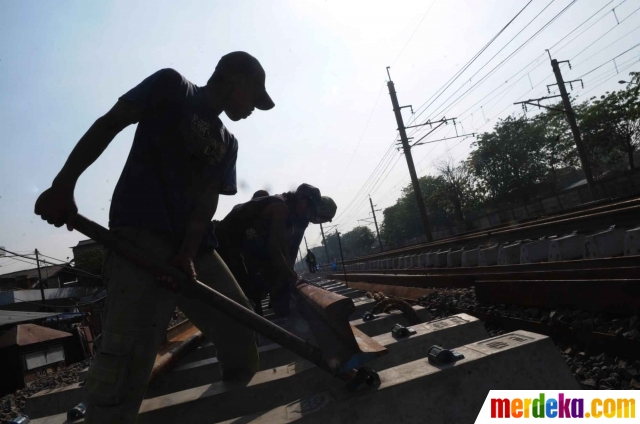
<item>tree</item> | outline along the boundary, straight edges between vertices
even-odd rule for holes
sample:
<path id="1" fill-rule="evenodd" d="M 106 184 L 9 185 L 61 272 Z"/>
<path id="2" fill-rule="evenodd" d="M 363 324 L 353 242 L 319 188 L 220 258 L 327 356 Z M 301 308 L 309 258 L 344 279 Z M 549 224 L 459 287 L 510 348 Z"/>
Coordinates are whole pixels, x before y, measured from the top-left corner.
<path id="1" fill-rule="evenodd" d="M 473 145 L 477 149 L 471 152 L 469 162 L 474 174 L 485 188 L 489 196 L 495 203 L 510 202 L 517 200 L 525 202 L 531 198 L 534 193 L 535 186 L 545 179 L 546 170 L 544 149 L 546 144 L 546 139 L 543 128 L 537 120 L 531 122 L 524 118 L 516 118 L 511 116 L 498 122 L 492 133 L 483 133 Z"/>
<path id="2" fill-rule="evenodd" d="M 545 144 L 542 151 L 547 172 L 549 184 L 551 187 L 551 192 L 556 192 L 561 177 L 560 170 L 575 169 L 579 167 L 579 157 L 574 138 L 564 112 L 556 110 L 547 110 L 533 118 L 542 130 L 545 138 Z M 574 108 L 578 113 L 585 108 L 581 105 L 576 105 Z M 556 109 L 563 109 L 562 103 L 551 106 Z"/>
<path id="3" fill-rule="evenodd" d="M 394 244 L 412 237 L 424 234 L 424 228 L 420 216 L 412 185 L 410 184 L 401 190 L 401 196 L 393 206 L 386 208 L 383 212 L 383 220 L 380 231 L 382 240 L 389 244 Z M 420 185 L 431 226 L 439 226 L 450 225 L 454 221 L 451 207 L 446 198 L 446 180 L 441 176 L 434 176 L 428 175 L 419 178 Z"/>
<path id="4" fill-rule="evenodd" d="M 478 207 L 482 200 L 482 196 L 474 175 L 471 171 L 469 164 L 465 162 L 461 162 L 456 166 L 451 158 L 440 162 L 435 166 L 444 181 L 443 190 L 439 197 L 440 202 L 439 206 L 449 211 L 455 218 L 457 224 L 464 224 L 465 220 L 465 212 L 468 212 Z"/>
<path id="5" fill-rule="evenodd" d="M 609 160 L 609 164 L 614 164 L 625 158 L 630 169 L 635 169 L 634 155 L 640 144 L 640 104 L 639 89 L 637 85 L 620 91 L 608 92 L 597 99 L 592 97 L 592 102 L 581 116 L 581 126 L 585 135 L 585 140 L 590 149 L 596 152 L 600 158 L 604 153 Z"/>
<path id="6" fill-rule="evenodd" d="M 375 242 L 375 236 L 371 229 L 365 226 L 358 226 L 343 235 L 342 240 L 343 249 L 350 257 L 363 255 L 364 254 L 369 254 L 371 249 Z"/>
<path id="7" fill-rule="evenodd" d="M 363 255 L 365 254 L 369 254 L 376 240 L 372 230 L 364 226 L 358 226 L 345 233 L 341 234 L 341 241 L 343 254 L 345 259 Z M 340 249 L 336 233 L 335 232 L 325 236 L 328 248 L 332 255 L 335 255 L 332 259 L 340 260 Z"/>
<path id="8" fill-rule="evenodd" d="M 102 273 L 102 269 L 106 254 L 106 250 L 101 247 L 94 249 L 85 251 L 77 255 L 74 259 L 74 264 L 76 269 L 95 275 L 100 276 Z M 93 286 L 102 284 L 101 280 L 83 273 L 78 273 L 79 286 Z"/>

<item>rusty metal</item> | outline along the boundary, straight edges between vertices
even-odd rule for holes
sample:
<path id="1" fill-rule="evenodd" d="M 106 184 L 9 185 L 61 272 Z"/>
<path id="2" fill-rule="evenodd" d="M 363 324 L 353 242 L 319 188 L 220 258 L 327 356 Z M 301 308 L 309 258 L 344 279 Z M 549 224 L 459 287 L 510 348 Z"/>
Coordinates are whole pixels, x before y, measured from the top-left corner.
<path id="1" fill-rule="evenodd" d="M 303 283 L 296 286 L 297 296 L 293 297 L 298 312 L 306 319 L 330 369 L 339 374 L 361 366 L 387 353 L 387 349 L 353 327 L 349 325 L 349 317 L 356 309 L 351 299 L 310 284 Z"/>
<path id="2" fill-rule="evenodd" d="M 480 280 L 475 283 L 476 300 L 480 303 L 498 303 L 513 304 L 532 307 L 555 308 L 561 307 L 574 308 L 587 311 L 629 314 L 637 314 L 640 310 L 640 280 L 623 280 L 608 279 L 604 280 L 518 280 L 514 281 L 508 280 L 497 281 L 493 280 Z"/>
<path id="3" fill-rule="evenodd" d="M 385 298 L 376 303 L 371 309 L 371 313 L 375 315 L 383 312 L 387 313 L 394 309 L 400 310 L 405 316 L 411 324 L 418 324 L 422 322 L 422 321 L 417 313 L 410 304 L 403 300 L 398 298 Z"/>
<path id="4" fill-rule="evenodd" d="M 200 345 L 204 337 L 201 331 L 188 320 L 167 329 L 167 340 L 160 348 L 155 361 L 150 378 L 150 382 L 156 380 L 160 375 L 164 374 L 175 366 L 176 363 Z"/>
<path id="5" fill-rule="evenodd" d="M 383 291 L 372 288 L 378 285 L 402 286 L 401 290 L 407 289 L 435 287 L 440 288 L 454 288 L 471 287 L 478 279 L 491 280 L 520 279 L 543 280 L 586 279 L 627 279 L 640 278 L 640 267 L 627 265 L 637 265 L 640 261 L 640 256 L 600 259 L 592 259 L 573 261 L 532 264 L 511 265 L 428 270 L 429 269 L 413 270 L 398 270 L 400 274 L 382 273 L 348 274 L 358 282 L 347 284 L 351 287 L 367 291 Z M 398 297 L 413 298 L 408 291 L 406 295 L 397 294 Z M 329 274 L 328 278 L 338 278 L 341 276 Z"/>

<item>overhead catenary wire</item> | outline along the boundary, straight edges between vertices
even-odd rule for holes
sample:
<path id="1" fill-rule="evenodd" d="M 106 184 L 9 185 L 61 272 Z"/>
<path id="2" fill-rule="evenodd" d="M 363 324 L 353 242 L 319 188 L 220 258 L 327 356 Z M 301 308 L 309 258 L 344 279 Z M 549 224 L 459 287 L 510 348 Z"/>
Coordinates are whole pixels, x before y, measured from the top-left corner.
<path id="1" fill-rule="evenodd" d="M 504 59 L 495 66 L 468 89 L 459 96 L 452 102 L 446 106 L 443 105 L 452 98 L 459 90 L 457 90 L 442 103 L 440 107 L 429 116 L 428 119 L 432 119 L 432 117 L 440 115 L 444 109 L 445 110 L 458 100 L 464 96 L 467 95 L 474 90 L 501 67 L 511 59 L 518 53 L 529 43 L 543 31 L 547 28 L 575 4 L 579 0 L 574 0 L 559 12 L 529 38 L 513 51 Z"/>
<path id="2" fill-rule="evenodd" d="M 435 4 L 436 0 L 433 0 L 425 13 L 412 33 L 407 41 L 404 45 L 396 58 L 392 63 L 391 66 L 395 66 L 394 65 L 400 57 L 408 45 L 423 22 L 429 13 L 434 4 Z"/>
<path id="3" fill-rule="evenodd" d="M 512 90 L 519 81 L 527 75 L 526 73 L 521 76 L 519 80 L 513 83 L 498 93 L 495 93 L 495 91 L 488 93 L 484 98 L 477 102 L 466 110 L 467 111 L 489 97 L 492 97 L 484 104 L 486 105 L 492 102 L 494 103 L 489 110 L 495 107 L 506 94 Z M 579 28 L 583 26 L 604 9 L 608 5 L 612 3 L 611 1 L 597 11 L 567 34 L 561 39 L 556 42 L 552 47 L 552 48 L 556 46 L 572 34 L 576 32 Z M 496 117 L 501 115 L 505 110 L 512 106 L 510 104 L 501 111 L 493 117 L 490 117 L 487 122 L 484 122 L 478 129 L 482 128 L 486 125 Z M 537 60 L 539 61 L 545 54 L 539 56 L 519 71 L 516 75 L 521 72 L 527 68 Z M 533 87 L 528 92 L 532 90 L 546 80 L 549 77 L 546 77 Z M 460 140 L 451 150 L 459 146 L 465 140 Z M 573 40 L 571 40 L 567 43 L 560 49 L 567 47 Z M 594 24 L 600 21 L 600 20 L 607 15 L 605 14 L 597 20 Z M 464 119 L 471 117 L 469 115 L 465 118 L 461 118 L 460 122 Z M 617 7 L 627 0 L 624 0 L 615 7 Z M 540 62 L 537 67 L 547 62 Z M 411 135 L 415 135 L 418 131 L 414 131 Z M 500 96 L 500 99 L 496 100 L 498 96 Z M 402 182 L 405 178 L 406 180 L 406 176 L 401 180 Z M 380 201 L 384 200 L 385 195 Z M 418 163 L 422 162 L 423 158 Z M 607 63 L 612 60 L 611 58 Z M 607 10 L 607 14 L 609 13 Z M 512 79 L 510 78 L 508 81 Z"/>
<path id="4" fill-rule="evenodd" d="M 379 171 L 384 164 L 388 161 L 392 159 L 394 153 L 396 153 L 394 148 L 395 142 L 395 136 L 392 143 L 367 179 L 356 194 L 345 208 L 341 210 L 339 214 L 334 218 L 334 221 L 338 222 L 342 216 L 346 216 L 347 213 L 354 205 L 358 203 L 357 200 L 364 197 L 362 196 L 366 195 L 367 190 L 374 178 L 377 178 Z"/>
<path id="5" fill-rule="evenodd" d="M 420 110 L 428 108 L 437 98 L 461 76 L 464 71 L 470 67 L 493 43 L 515 20 L 531 3 L 530 0 L 500 31 L 493 37 L 458 71 L 439 89 L 424 103 L 416 109 L 416 115 L 408 121 L 408 125 L 414 123 L 421 114 Z"/>
<path id="6" fill-rule="evenodd" d="M 372 118 L 375 111 L 382 92 L 386 84 L 386 83 L 381 86 L 379 91 L 375 102 L 365 126 L 353 152 L 345 168 L 343 173 L 334 189 L 337 189 L 340 185 L 345 176 L 348 171 L 352 161 L 355 156 L 367 130 Z"/>
<path id="7" fill-rule="evenodd" d="M 608 4 L 612 3 L 612 1 L 602 7 L 597 11 L 591 15 L 585 20 L 571 31 L 555 43 L 551 48 L 553 48 L 556 46 L 569 36 L 576 31 L 603 10 Z M 607 11 L 604 15 L 599 18 L 591 25 L 585 29 L 585 31 L 608 15 L 609 11 Z M 539 60 L 541 56 L 538 57 L 528 64 L 517 73 L 514 76 L 526 69 L 530 65 L 537 60 Z M 574 37 L 574 38 L 565 44 L 560 49 L 556 50 L 559 51 L 567 47 L 571 43 L 578 37 Z M 623 0 L 613 8 L 614 9 L 618 7 L 622 4 L 628 0 Z M 533 70 L 537 68 L 546 62 L 540 62 Z M 460 102 L 456 102 L 456 103 L 449 106 L 453 107 Z M 623 21 L 627 19 L 631 15 L 630 13 Z M 491 91 L 485 98 L 493 93 Z M 474 106 L 478 104 L 480 102 L 475 102 Z M 525 75 L 522 75 L 520 79 L 524 78 Z M 543 79 L 543 80 L 547 80 L 548 76 Z M 519 81 L 516 81 L 512 86 L 516 84 Z M 513 76 L 506 81 L 508 82 Z M 549 76 L 553 75 L 552 72 Z M 634 11 L 632 14 L 636 12 Z"/>
<path id="8" fill-rule="evenodd" d="M 482 99 L 471 106 L 463 113 L 467 112 L 472 108 L 482 102 L 488 112 L 495 108 L 501 101 L 501 99 L 505 97 L 514 89 L 521 79 L 526 78 L 527 73 L 531 71 L 530 66 L 535 65 L 534 70 L 547 62 L 539 60 L 545 55 L 541 54 L 521 69 L 512 77 L 508 78 L 506 82 L 500 85 L 508 84 L 503 89 L 498 92 L 493 90 L 485 95 Z M 568 39 L 596 17 L 608 6 L 612 4 L 613 0 L 606 3 L 582 22 L 553 44 L 550 49 L 554 49 L 559 46 L 556 52 L 561 50 L 567 47 L 584 32 L 607 16 L 610 10 L 608 10 L 593 22 L 579 34 L 571 39 Z M 479 128 L 474 127 L 474 132 L 486 126 L 510 107 L 514 107 L 510 104 L 493 116 L 487 116 L 487 121 L 483 121 Z M 576 2 L 574 1 L 567 6 L 541 29 L 538 33 L 549 25 Z M 466 140 L 461 140 L 447 151 L 451 151 L 461 145 Z M 472 118 L 473 112 L 466 117 L 462 117 L 457 121 L 462 122 L 462 120 Z M 536 84 L 534 88 L 546 81 L 548 77 L 546 77 Z M 519 73 L 523 73 L 517 81 L 512 81 Z M 413 131 L 410 135 L 415 135 L 421 130 L 419 129 Z M 623 0 L 615 6 L 616 8 L 627 1 Z M 453 107 L 457 102 L 446 105 Z M 383 176 L 378 174 L 378 181 Z M 410 122 L 415 122 L 415 116 Z M 470 94 L 470 90 L 467 90 L 467 94 Z M 457 99 L 462 100 L 465 96 Z M 438 147 L 435 144 L 433 148 Z M 406 179 L 405 175 L 402 180 Z M 446 103 L 446 100 L 441 106 Z M 425 157 L 429 156 L 428 153 Z M 563 41 L 566 41 L 563 45 Z"/>
<path id="9" fill-rule="evenodd" d="M 573 60 L 584 52 L 607 35 L 616 28 L 637 12 L 640 11 L 640 7 L 632 12 L 617 24 L 596 39 L 579 52 L 573 56 L 571 60 Z M 605 49 L 621 39 L 625 37 L 633 32 L 639 28 L 637 26 L 635 29 L 618 38 L 612 43 L 608 45 L 603 49 Z M 602 51 L 602 49 L 585 59 L 579 63 L 583 63 Z"/>
<path id="10" fill-rule="evenodd" d="M 40 262 L 50 265 L 54 266 L 58 266 L 67 269 L 71 270 L 77 273 L 81 273 L 91 277 L 100 279 L 103 277 L 76 268 L 60 264 L 52 263 L 44 260 L 40 260 Z M 0 248 L 0 250 L 4 251 L 13 255 L 36 262 L 36 259 L 25 255 L 21 255 L 3 248 Z M 34 265 L 33 262 L 29 264 Z"/>
<path id="11" fill-rule="evenodd" d="M 622 56 L 627 53 L 636 48 L 640 46 L 639 42 L 632 47 L 619 54 L 614 57 L 609 59 L 600 65 L 583 74 L 577 78 L 575 79 L 580 79 L 589 74 L 604 66 L 615 59 Z"/>
<path id="12" fill-rule="evenodd" d="M 542 53 L 507 79 L 501 85 L 507 84 L 523 71 L 525 73 L 508 88 L 513 86 L 528 74 L 547 62 L 543 61 L 539 63 L 532 69 L 527 69 L 533 64 L 546 57 L 546 53 Z M 588 22 L 601 12 L 615 0 L 611 0 L 587 18 L 565 35 L 553 44 L 548 50 L 552 50 Z M 599 22 L 608 15 L 609 11 L 604 14 L 589 26 L 582 32 L 559 48 L 556 52 L 558 52 L 565 48 L 574 41 L 583 33 Z M 463 115 L 483 101 L 488 97 L 492 95 L 497 98 L 496 90 L 499 88 L 497 87 L 488 92 L 484 97 L 459 114 L 459 115 Z M 623 0 L 613 8 L 615 9 L 627 1 L 628 0 Z M 551 72 L 549 76 L 554 75 Z M 453 106 L 459 104 L 459 102 L 454 105 Z M 479 107 L 476 111 L 480 110 Z"/>

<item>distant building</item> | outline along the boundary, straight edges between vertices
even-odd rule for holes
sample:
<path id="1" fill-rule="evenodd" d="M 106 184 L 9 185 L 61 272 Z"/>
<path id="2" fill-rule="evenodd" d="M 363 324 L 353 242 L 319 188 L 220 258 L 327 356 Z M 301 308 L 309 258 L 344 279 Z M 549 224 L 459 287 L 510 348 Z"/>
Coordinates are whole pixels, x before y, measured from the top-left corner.
<path id="1" fill-rule="evenodd" d="M 40 288 L 38 267 L 14 272 L 0 275 L 0 291 L 25 289 L 24 290 Z M 75 273 L 69 264 L 65 263 L 60 265 L 48 265 L 40 267 L 40 272 L 45 288 L 58 288 L 63 287 L 68 283 L 76 280 L 77 278 Z"/>

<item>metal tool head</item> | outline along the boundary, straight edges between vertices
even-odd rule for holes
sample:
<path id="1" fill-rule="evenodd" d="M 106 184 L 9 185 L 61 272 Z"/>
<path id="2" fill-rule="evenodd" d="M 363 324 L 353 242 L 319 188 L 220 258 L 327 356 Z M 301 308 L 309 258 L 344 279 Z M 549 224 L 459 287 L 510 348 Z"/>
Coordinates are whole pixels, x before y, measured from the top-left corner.
<path id="1" fill-rule="evenodd" d="M 297 310 L 306 320 L 328 366 L 335 375 L 342 374 L 359 367 L 387 353 L 387 349 L 368 336 L 349 324 L 349 316 L 354 312 L 355 307 L 351 299 L 306 283 L 297 285 L 293 298 Z"/>

